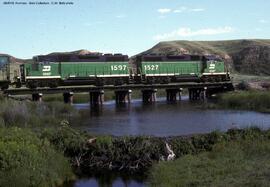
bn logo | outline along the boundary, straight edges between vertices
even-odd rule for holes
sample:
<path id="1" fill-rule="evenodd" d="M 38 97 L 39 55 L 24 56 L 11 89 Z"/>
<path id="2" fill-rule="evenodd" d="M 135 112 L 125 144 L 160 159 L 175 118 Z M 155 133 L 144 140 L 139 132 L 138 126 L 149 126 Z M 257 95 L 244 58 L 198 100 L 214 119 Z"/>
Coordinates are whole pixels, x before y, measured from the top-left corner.
<path id="1" fill-rule="evenodd" d="M 45 72 L 50 72 L 51 70 L 51 66 L 43 66 L 43 67 L 42 71 Z"/>

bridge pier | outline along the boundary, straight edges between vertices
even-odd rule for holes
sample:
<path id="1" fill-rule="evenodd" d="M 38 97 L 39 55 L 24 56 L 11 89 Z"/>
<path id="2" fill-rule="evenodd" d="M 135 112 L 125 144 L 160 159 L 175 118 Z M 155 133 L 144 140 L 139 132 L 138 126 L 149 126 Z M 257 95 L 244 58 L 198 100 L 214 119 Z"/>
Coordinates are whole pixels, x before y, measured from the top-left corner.
<path id="1" fill-rule="evenodd" d="M 35 101 L 42 102 L 42 98 L 43 94 L 41 93 L 33 93 L 32 96 L 32 101 Z"/>
<path id="2" fill-rule="evenodd" d="M 177 95 L 179 96 L 179 100 L 181 100 L 181 94 L 182 90 L 181 88 L 179 89 L 166 89 L 167 99 L 168 102 L 176 102 L 177 100 Z"/>
<path id="3" fill-rule="evenodd" d="M 141 91 L 142 93 L 142 97 L 143 103 L 154 103 L 156 101 L 156 97 L 157 89 L 146 89 Z"/>
<path id="4" fill-rule="evenodd" d="M 132 90 L 116 90 L 115 93 L 115 98 L 116 104 L 126 103 L 130 103 L 131 101 L 131 96 Z"/>
<path id="5" fill-rule="evenodd" d="M 95 105 L 102 105 L 104 101 L 104 90 L 100 90 L 96 91 L 93 91 L 89 92 L 90 98 L 90 103 L 92 106 Z"/>
<path id="6" fill-rule="evenodd" d="M 192 100 L 204 100 L 206 96 L 206 89 L 208 88 L 190 88 L 189 91 L 189 99 Z"/>
<path id="7" fill-rule="evenodd" d="M 67 93 L 63 93 L 64 103 L 68 103 L 72 104 L 73 102 L 74 93 L 72 92 L 65 92 Z"/>

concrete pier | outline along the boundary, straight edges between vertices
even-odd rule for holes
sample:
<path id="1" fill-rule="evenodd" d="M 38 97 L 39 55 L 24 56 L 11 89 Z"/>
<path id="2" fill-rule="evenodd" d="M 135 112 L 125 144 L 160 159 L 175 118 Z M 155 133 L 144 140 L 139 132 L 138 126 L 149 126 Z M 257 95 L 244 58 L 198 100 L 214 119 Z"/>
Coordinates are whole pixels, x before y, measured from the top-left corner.
<path id="1" fill-rule="evenodd" d="M 190 88 L 189 91 L 189 99 L 192 100 L 204 100 L 206 96 L 206 92 L 207 88 Z"/>
<path id="2" fill-rule="evenodd" d="M 116 104 L 126 103 L 130 103 L 131 101 L 131 96 L 132 90 L 116 90 L 115 93 L 115 98 Z"/>
<path id="3" fill-rule="evenodd" d="M 92 106 L 95 105 L 102 105 L 104 101 L 104 90 L 97 90 L 99 91 L 95 91 L 89 92 L 90 98 L 90 103 Z"/>
<path id="4" fill-rule="evenodd" d="M 177 94 L 179 98 L 180 101 L 181 99 L 181 94 L 182 90 L 181 88 L 179 89 L 166 89 L 167 99 L 168 102 L 176 102 L 177 100 Z"/>
<path id="5" fill-rule="evenodd" d="M 67 93 L 63 93 L 63 95 L 64 103 L 68 103 L 72 104 L 73 103 L 74 93 L 72 92 L 65 92 Z"/>
<path id="6" fill-rule="evenodd" d="M 32 96 L 32 101 L 36 101 L 41 102 L 42 100 L 42 98 L 43 94 L 41 93 L 33 93 Z"/>
<path id="7" fill-rule="evenodd" d="M 142 99 L 143 103 L 154 103 L 156 101 L 156 97 L 157 89 L 144 89 L 146 90 L 141 90 L 142 94 Z"/>

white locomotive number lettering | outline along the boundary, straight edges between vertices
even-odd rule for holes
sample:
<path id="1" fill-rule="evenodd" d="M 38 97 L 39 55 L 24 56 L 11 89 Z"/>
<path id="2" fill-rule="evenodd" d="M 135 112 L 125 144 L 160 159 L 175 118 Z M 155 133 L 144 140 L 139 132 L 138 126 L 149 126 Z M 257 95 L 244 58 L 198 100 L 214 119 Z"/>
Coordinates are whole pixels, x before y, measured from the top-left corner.
<path id="1" fill-rule="evenodd" d="M 127 69 L 127 65 L 111 65 L 111 70 L 114 71 L 125 71 Z"/>
<path id="2" fill-rule="evenodd" d="M 43 76 L 51 76 L 51 72 L 43 72 Z"/>
<path id="3" fill-rule="evenodd" d="M 50 72 L 51 70 L 51 66 L 43 66 L 42 72 Z"/>
<path id="4" fill-rule="evenodd" d="M 159 69 L 159 65 L 144 65 L 144 69 L 147 70 L 153 70 L 151 71 L 158 70 Z"/>

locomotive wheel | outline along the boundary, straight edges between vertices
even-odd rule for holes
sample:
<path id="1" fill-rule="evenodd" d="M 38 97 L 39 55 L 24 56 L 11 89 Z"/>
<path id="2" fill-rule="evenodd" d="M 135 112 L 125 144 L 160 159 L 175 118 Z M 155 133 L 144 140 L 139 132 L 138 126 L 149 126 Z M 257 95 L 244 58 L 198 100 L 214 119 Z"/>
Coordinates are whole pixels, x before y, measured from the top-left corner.
<path id="1" fill-rule="evenodd" d="M 3 85 L 1 88 L 1 90 L 5 90 L 9 88 L 9 85 Z"/>
<path id="2" fill-rule="evenodd" d="M 146 82 L 148 83 L 146 84 L 154 84 L 155 82 L 155 78 L 153 77 L 148 77 Z"/>
<path id="3" fill-rule="evenodd" d="M 171 78 L 169 77 L 164 77 L 166 78 L 162 79 L 161 83 L 165 84 L 169 84 L 171 82 Z"/>
<path id="4" fill-rule="evenodd" d="M 104 79 L 102 78 L 97 78 L 96 80 L 96 84 L 94 85 L 99 86 L 104 86 Z"/>
<path id="5" fill-rule="evenodd" d="M 21 88 L 22 84 L 21 82 L 16 82 L 15 87 L 17 88 Z"/>
<path id="6" fill-rule="evenodd" d="M 58 87 L 59 83 L 58 80 L 51 80 L 48 84 L 50 88 L 54 88 Z"/>
<path id="7" fill-rule="evenodd" d="M 28 81 L 26 85 L 26 87 L 31 88 L 29 89 L 34 89 L 38 87 L 38 82 L 36 81 Z"/>
<path id="8" fill-rule="evenodd" d="M 114 82 L 115 87 L 116 86 L 125 84 L 124 83 L 124 82 L 120 77 L 118 80 L 117 78 Z"/>

